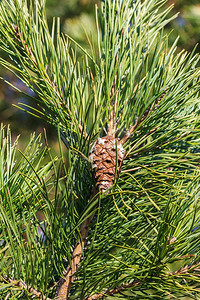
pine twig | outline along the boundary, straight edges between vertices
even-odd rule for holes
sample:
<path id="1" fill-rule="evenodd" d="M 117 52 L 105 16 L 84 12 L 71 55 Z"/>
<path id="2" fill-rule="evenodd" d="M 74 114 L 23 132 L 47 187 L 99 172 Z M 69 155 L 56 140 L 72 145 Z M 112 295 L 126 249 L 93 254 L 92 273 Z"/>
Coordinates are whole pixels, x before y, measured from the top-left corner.
<path id="1" fill-rule="evenodd" d="M 47 149 L 49 149 L 48 141 L 47 137 L 46 128 L 43 128 L 44 136 L 44 138 Z"/>
<path id="2" fill-rule="evenodd" d="M 80 228 L 81 239 L 76 245 L 71 258 L 71 263 L 65 271 L 64 274 L 64 278 L 60 279 L 56 293 L 56 299 L 62 300 L 66 300 L 68 297 L 73 283 L 75 279 L 75 274 L 78 269 L 82 256 L 82 252 L 85 247 L 86 239 L 88 235 L 89 231 L 89 226 L 92 221 L 94 214 L 85 220 L 82 224 Z M 115 136 L 116 126 L 115 120 L 116 114 L 117 95 L 116 86 L 117 77 L 115 76 L 111 92 L 111 97 L 112 101 L 111 102 L 112 110 L 109 118 L 108 129 L 108 136 Z M 145 113 L 142 118 L 140 122 L 136 121 L 136 123 L 130 128 L 128 132 L 122 140 L 121 142 L 122 144 L 130 137 L 132 133 L 139 125 L 149 114 L 153 110 L 155 109 L 160 101 L 164 97 L 165 93 L 163 93 L 160 98 L 155 101 L 150 109 L 145 111 Z M 111 295 L 114 293 L 119 293 L 125 286 L 117 288 L 107 292 L 106 295 Z M 94 294 L 92 297 L 88 298 L 89 300 L 102 298 L 104 294 L 98 294 L 95 296 Z M 90 200 L 94 198 L 98 194 L 96 189 L 91 196 Z M 130 283 L 125 287 L 128 288 L 133 283 Z M 133 284 L 136 285 L 140 284 L 140 281 Z"/>
<path id="3" fill-rule="evenodd" d="M 11 294 L 11 292 L 9 292 L 6 296 L 4 300 L 8 300 Z"/>
<path id="4" fill-rule="evenodd" d="M 124 136 L 121 141 L 122 145 L 130 138 L 135 129 L 137 129 L 142 122 L 147 118 L 152 111 L 156 110 L 160 102 L 164 97 L 166 95 L 167 91 L 168 88 L 165 88 L 164 91 L 159 98 L 154 101 L 150 108 L 146 109 L 146 110 L 143 115 L 139 123 L 137 117 L 135 124 L 130 126 L 130 127 Z"/>
<path id="5" fill-rule="evenodd" d="M 124 290 L 128 288 L 134 287 L 142 283 L 142 281 L 134 281 L 136 282 L 128 283 L 125 285 L 123 285 L 119 287 L 112 289 L 104 293 L 94 294 L 93 296 L 83 299 L 86 300 L 92 300 L 101 299 L 105 296 L 112 296 L 113 294 L 117 294 Z"/>
<path id="6" fill-rule="evenodd" d="M 44 300 L 52 300 L 49 298 L 44 296 L 42 292 L 40 292 L 35 289 L 31 287 L 28 287 L 26 283 L 20 279 L 20 280 L 11 279 L 6 276 L 2 275 L 1 275 L 3 279 L 3 281 L 7 283 L 11 283 L 13 285 L 21 288 L 27 291 L 39 299 Z"/>
<path id="7" fill-rule="evenodd" d="M 147 137 L 152 133 L 158 129 L 159 128 L 161 127 L 157 126 L 152 129 L 140 139 L 140 141 Z M 125 157 L 129 157 L 127 156 L 131 157 L 129 155 L 131 152 L 136 146 L 137 145 L 133 145 L 129 151 L 127 152 L 126 153 Z M 147 149 L 143 149 L 143 151 L 145 150 Z"/>
<path id="8" fill-rule="evenodd" d="M 111 106 L 112 108 L 111 113 L 109 119 L 108 126 L 108 130 L 107 135 L 115 137 L 116 131 L 116 122 L 115 122 L 117 106 L 118 90 L 116 90 L 117 77 L 117 73 L 114 78 L 114 79 L 111 90 L 111 96 L 110 94 L 111 100 Z M 119 51 L 116 55 L 116 65 L 120 64 L 119 63 Z"/>
<path id="9" fill-rule="evenodd" d="M 65 271 L 64 274 L 64 278 L 61 278 L 58 284 L 57 290 L 56 293 L 56 299 L 61 300 L 65 300 L 67 299 L 71 289 L 71 287 L 75 279 L 75 274 L 79 267 L 80 262 L 82 257 L 82 252 L 85 247 L 87 236 L 88 238 L 89 230 L 89 226 L 92 221 L 94 214 L 93 214 L 87 218 L 86 219 L 81 225 L 80 228 L 80 232 L 81 238 L 79 242 L 77 242 L 77 243 L 71 257 L 71 263 Z M 95 199 L 94 198 L 97 196 L 98 192 L 99 191 L 95 188 L 90 198 L 90 201 Z"/>
<path id="10" fill-rule="evenodd" d="M 195 263 L 197 264 L 192 265 L 188 265 L 184 267 L 182 267 L 179 269 L 175 271 L 169 273 L 169 275 L 181 275 L 187 273 L 188 273 L 189 270 L 200 271 L 200 262 Z"/>
<path id="11" fill-rule="evenodd" d="M 122 145 L 130 138 L 134 130 L 139 126 L 138 121 L 138 119 L 137 119 L 134 125 L 130 126 L 130 127 L 124 136 L 121 140 Z"/>
<path id="12" fill-rule="evenodd" d="M 28 47 L 27 43 L 25 41 L 22 37 L 22 35 L 19 30 L 18 26 L 14 24 L 11 24 L 11 26 L 13 30 L 15 36 L 15 40 L 18 44 L 23 52 L 24 51 L 26 50 L 31 58 L 32 61 L 35 66 L 37 66 L 37 63 L 32 51 L 30 47 Z"/>
<path id="13" fill-rule="evenodd" d="M 116 90 L 115 92 L 117 77 L 117 75 L 115 75 L 115 78 L 112 86 L 111 93 L 111 104 L 112 108 L 111 113 L 109 118 L 108 127 L 107 135 L 115 137 L 116 129 L 116 124 L 115 120 L 116 114 L 117 98 L 117 96 L 118 92 Z"/>
<path id="14" fill-rule="evenodd" d="M 148 280 L 148 278 L 144 278 L 143 280 L 139 281 L 134 281 L 130 283 L 124 284 L 111 290 L 100 293 L 95 294 L 84 299 L 85 300 L 92 300 L 101 299 L 106 296 L 111 296 L 119 293 L 126 290 L 127 289 L 135 287 L 139 285 Z M 172 276 L 180 276 L 184 274 L 188 273 L 189 270 L 200 271 L 200 268 L 196 268 L 200 266 L 200 264 L 199 262 L 193 265 L 189 265 L 181 268 L 176 271 L 172 272 L 168 272 L 170 273 L 164 275 L 160 275 L 156 276 L 159 278 L 163 277 L 161 278 Z M 174 241 L 170 242 L 173 243 Z"/>

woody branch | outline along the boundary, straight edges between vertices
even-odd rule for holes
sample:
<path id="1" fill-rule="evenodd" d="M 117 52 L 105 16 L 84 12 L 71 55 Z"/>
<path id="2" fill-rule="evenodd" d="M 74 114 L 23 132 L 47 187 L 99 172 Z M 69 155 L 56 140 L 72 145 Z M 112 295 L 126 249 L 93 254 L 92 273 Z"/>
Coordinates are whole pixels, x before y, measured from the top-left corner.
<path id="1" fill-rule="evenodd" d="M 124 284 L 120 286 L 110 290 L 95 294 L 84 299 L 85 300 L 90 300 L 103 299 L 103 297 L 107 296 L 111 296 L 115 294 L 117 294 L 131 288 L 133 288 L 139 285 L 140 285 L 148 280 L 148 278 L 144 278 L 143 280 L 134 281 L 130 283 Z M 181 268 L 176 271 L 167 273 L 163 275 L 159 275 L 155 277 L 160 278 L 162 278 L 176 276 L 181 277 L 179 276 L 189 275 L 193 272 L 191 271 L 199 272 L 200 270 L 200 263 L 195 263 L 197 264 L 186 266 Z"/>
<path id="2" fill-rule="evenodd" d="M 89 232 L 89 226 L 92 221 L 94 214 L 92 214 L 81 224 L 80 229 L 80 239 L 77 243 L 72 254 L 71 259 L 71 263 L 64 272 L 63 276 L 58 283 L 58 285 L 56 293 L 56 299 L 63 300 L 68 298 L 71 288 L 72 285 L 75 279 L 75 274 L 79 267 L 82 256 L 83 250 L 85 248 L 86 242 Z M 92 201 L 97 197 L 98 191 L 95 187 L 90 198 L 90 201 Z"/>
<path id="3" fill-rule="evenodd" d="M 112 86 L 110 95 L 111 101 L 111 112 L 109 118 L 108 127 L 108 131 L 107 135 L 115 137 L 116 129 L 116 112 L 117 106 L 118 94 L 118 90 L 116 89 L 117 81 L 117 74 L 115 74 L 114 80 Z M 117 53 L 116 56 L 116 63 L 115 61 L 116 66 L 118 65 L 119 61 L 119 53 Z"/>
<path id="4" fill-rule="evenodd" d="M 2 275 L 2 280 L 3 282 L 12 284 L 14 286 L 19 287 L 24 290 L 25 290 L 30 293 L 34 296 L 38 298 L 38 299 L 47 300 L 52 300 L 49 298 L 44 296 L 43 293 L 42 293 L 35 289 L 31 287 L 27 286 L 27 284 L 23 281 L 20 279 L 21 280 L 10 279 L 8 276 Z"/>
<path id="5" fill-rule="evenodd" d="M 134 124 L 130 126 L 128 130 L 124 136 L 121 141 L 122 145 L 132 136 L 132 134 L 142 123 L 150 114 L 152 112 L 157 109 L 157 108 L 159 104 L 166 94 L 167 92 L 167 88 L 165 88 L 164 91 L 158 99 L 154 101 L 152 105 L 147 109 L 145 111 L 140 121 L 138 121 L 138 117 L 136 120 Z"/>

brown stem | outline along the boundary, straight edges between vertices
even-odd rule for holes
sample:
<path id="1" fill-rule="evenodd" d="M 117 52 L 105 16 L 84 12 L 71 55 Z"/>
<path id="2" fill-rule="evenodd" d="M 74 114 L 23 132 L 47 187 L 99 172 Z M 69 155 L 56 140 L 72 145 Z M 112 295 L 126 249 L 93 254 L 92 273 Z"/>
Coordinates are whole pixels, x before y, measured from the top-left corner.
<path id="1" fill-rule="evenodd" d="M 130 126 L 130 127 L 124 136 L 121 141 L 122 145 L 130 138 L 134 130 L 138 128 L 141 123 L 148 117 L 150 113 L 156 109 L 157 109 L 158 106 L 161 100 L 163 99 L 167 92 L 167 88 L 165 88 L 164 91 L 159 98 L 154 101 L 150 108 L 145 111 L 139 123 L 137 118 L 135 124 Z"/>
<path id="2" fill-rule="evenodd" d="M 11 294 L 10 291 L 6 296 L 4 300 L 8 300 Z"/>
<path id="3" fill-rule="evenodd" d="M 73 283 L 75 278 L 75 274 L 79 267 L 79 266 L 82 256 L 83 249 L 85 248 L 86 240 L 88 236 L 89 230 L 89 226 L 92 221 L 94 214 L 92 214 L 81 224 L 80 229 L 80 234 L 81 236 L 80 241 L 78 241 L 72 254 L 71 261 L 71 263 L 65 271 L 64 274 L 64 278 L 61 278 L 60 282 L 58 283 L 58 287 L 56 293 L 56 299 L 62 300 L 66 300 L 68 298 L 72 284 Z M 90 201 L 94 200 L 98 194 L 98 190 L 95 188 L 90 198 Z"/>
<path id="4" fill-rule="evenodd" d="M 115 91 L 116 87 L 117 75 L 115 75 L 115 78 L 112 86 L 111 93 L 111 103 L 112 109 L 110 114 L 108 126 L 108 130 L 107 135 L 115 137 L 116 128 L 116 124 L 115 120 L 116 114 L 117 98 L 117 91 Z M 116 92 L 116 96 L 115 94 Z"/>
<path id="5" fill-rule="evenodd" d="M 121 140 L 122 145 L 127 141 L 132 134 L 135 129 L 139 126 L 138 121 L 137 119 L 135 123 L 135 124 L 131 126 L 130 127 L 124 136 Z"/>
<path id="6" fill-rule="evenodd" d="M 46 128 L 43 128 L 44 134 L 44 138 L 47 149 L 49 149 L 49 147 L 47 137 Z"/>
<path id="7" fill-rule="evenodd" d="M 122 291 L 128 288 L 134 287 L 142 283 L 142 281 L 134 281 L 136 282 L 128 283 L 126 284 L 116 288 L 110 290 L 104 293 L 95 294 L 92 296 L 84 299 L 90 300 L 101 299 L 105 296 L 112 296 L 113 294 L 117 294 Z"/>
<path id="8" fill-rule="evenodd" d="M 189 265 L 184 267 L 182 267 L 179 269 L 173 272 L 170 272 L 169 275 L 181 275 L 187 273 L 189 270 L 200 271 L 200 264 L 199 262 L 193 265 Z"/>
<path id="9" fill-rule="evenodd" d="M 115 122 L 116 116 L 117 104 L 118 94 L 118 90 L 116 90 L 117 76 L 117 74 L 115 74 L 115 75 L 112 86 L 111 91 L 110 97 L 111 99 L 111 105 L 112 109 L 110 115 L 108 125 L 108 130 L 107 135 L 115 137 L 116 129 L 116 120 Z M 116 67 L 119 63 L 119 51 L 116 55 L 115 61 Z M 120 40 L 120 37 L 119 38 Z"/>
<path id="10" fill-rule="evenodd" d="M 139 140 L 140 143 L 144 138 L 148 137 L 148 136 L 159 128 L 159 126 L 156 127 L 152 129 Z M 127 151 L 125 157 L 129 157 L 127 156 L 131 157 L 129 155 L 131 152 L 136 146 L 136 143 L 135 146 L 134 144 L 128 152 Z"/>
<path id="11" fill-rule="evenodd" d="M 144 278 L 144 279 L 140 281 L 136 281 L 129 283 L 125 284 L 115 288 L 108 291 L 103 291 L 105 292 L 95 294 L 84 299 L 85 300 L 92 300 L 101 299 L 106 296 L 112 296 L 113 294 L 117 294 L 121 292 L 126 290 L 126 289 L 135 287 L 147 281 L 147 278 Z M 167 277 L 172 276 L 179 276 L 185 274 L 186 272 L 187 274 L 190 269 L 196 271 L 200 271 L 200 269 L 196 267 L 198 267 L 200 266 L 199 262 L 191 266 L 189 266 L 183 267 L 174 272 L 170 272 L 164 275 L 160 275 L 156 276 L 159 278 L 163 278 L 164 279 L 167 275 Z"/>
<path id="12" fill-rule="evenodd" d="M 28 46 L 24 39 L 23 39 L 21 34 L 17 25 L 13 24 L 11 24 L 11 26 L 14 32 L 15 38 L 15 39 L 18 43 L 23 51 L 26 50 L 29 54 L 34 65 L 37 66 L 37 63 L 34 56 L 32 51 L 30 47 L 28 47 Z"/>
<path id="13" fill-rule="evenodd" d="M 10 283 L 15 286 L 19 287 L 27 291 L 32 294 L 39 299 L 46 300 L 52 300 L 49 298 L 44 296 L 43 293 L 38 291 L 31 287 L 28 287 L 26 283 L 20 279 L 20 280 L 11 279 L 6 276 L 2 275 L 1 275 L 3 279 L 4 282 Z"/>

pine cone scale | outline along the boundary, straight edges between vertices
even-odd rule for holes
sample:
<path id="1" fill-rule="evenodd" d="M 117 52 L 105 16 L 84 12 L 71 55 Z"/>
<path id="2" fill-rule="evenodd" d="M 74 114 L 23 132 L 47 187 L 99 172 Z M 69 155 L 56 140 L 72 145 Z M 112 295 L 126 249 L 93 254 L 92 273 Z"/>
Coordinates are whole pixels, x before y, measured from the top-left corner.
<path id="1" fill-rule="evenodd" d="M 92 168 L 94 172 L 94 176 L 96 181 L 96 184 L 99 188 L 102 193 L 105 192 L 113 185 L 115 177 L 116 167 L 116 161 L 118 161 L 117 170 L 117 174 L 119 174 L 123 160 L 125 152 L 122 145 L 119 140 L 111 136 L 106 136 L 101 138 L 98 138 L 91 149 L 89 154 L 89 158 L 92 164 Z M 117 154 L 117 159 L 116 157 Z"/>

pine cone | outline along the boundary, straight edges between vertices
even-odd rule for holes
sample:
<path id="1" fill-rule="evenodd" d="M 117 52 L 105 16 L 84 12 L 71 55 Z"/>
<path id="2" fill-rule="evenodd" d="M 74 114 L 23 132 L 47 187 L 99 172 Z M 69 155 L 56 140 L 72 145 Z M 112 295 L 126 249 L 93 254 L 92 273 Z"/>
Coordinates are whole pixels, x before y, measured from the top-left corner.
<path id="1" fill-rule="evenodd" d="M 99 187 L 100 191 L 103 193 L 109 189 L 113 185 L 115 176 L 116 162 L 116 152 L 117 154 L 117 174 L 119 174 L 124 157 L 125 151 L 120 141 L 111 136 L 104 136 L 106 137 L 98 138 L 91 149 L 89 154 L 89 158 L 92 163 L 92 169 L 93 169 L 97 187 Z M 116 144 L 117 146 L 117 152 L 116 149 Z"/>

